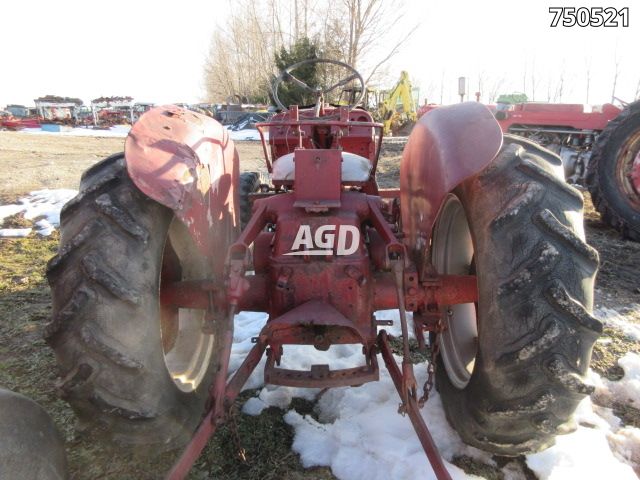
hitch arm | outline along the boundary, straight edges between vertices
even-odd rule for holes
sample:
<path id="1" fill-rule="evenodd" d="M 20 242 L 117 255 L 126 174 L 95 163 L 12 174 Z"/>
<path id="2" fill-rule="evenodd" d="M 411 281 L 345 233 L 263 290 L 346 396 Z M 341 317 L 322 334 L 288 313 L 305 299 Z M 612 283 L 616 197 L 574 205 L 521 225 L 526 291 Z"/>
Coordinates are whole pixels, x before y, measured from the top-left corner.
<path id="1" fill-rule="evenodd" d="M 444 465 L 442 458 L 436 446 L 424 420 L 421 415 L 416 398 L 412 396 L 408 396 L 408 400 L 406 406 L 406 411 L 436 476 L 437 480 L 451 480 L 451 476 Z M 388 370 L 396 388 L 401 397 L 404 398 L 403 386 L 405 382 L 403 375 L 396 363 L 390 348 L 386 331 L 382 330 L 378 337 L 378 345 L 385 364 Z"/>
<path id="2" fill-rule="evenodd" d="M 208 442 L 209 438 L 214 434 L 244 385 L 260 361 L 266 348 L 266 343 L 259 338 L 257 343 L 251 350 L 239 368 L 231 379 L 221 391 L 217 390 L 211 393 L 212 399 L 223 399 L 223 401 L 214 402 L 198 427 L 190 442 L 186 447 L 180 457 L 167 475 L 166 480 L 180 480 L 184 479 Z"/>

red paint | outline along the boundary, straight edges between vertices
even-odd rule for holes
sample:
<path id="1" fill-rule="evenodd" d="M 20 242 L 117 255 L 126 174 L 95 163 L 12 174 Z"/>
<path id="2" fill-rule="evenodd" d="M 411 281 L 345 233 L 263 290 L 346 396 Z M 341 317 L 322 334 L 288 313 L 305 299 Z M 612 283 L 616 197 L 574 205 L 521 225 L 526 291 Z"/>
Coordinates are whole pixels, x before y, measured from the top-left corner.
<path id="1" fill-rule="evenodd" d="M 187 225 L 196 245 L 213 263 L 215 272 L 222 273 L 225 257 L 220 255 L 237 235 L 239 224 L 235 206 L 238 202 L 235 187 L 239 174 L 238 160 L 234 145 L 225 129 L 216 121 L 206 116 L 174 106 L 164 106 L 151 109 L 143 115 L 133 127 L 125 142 L 125 154 L 128 173 L 137 187 L 151 198 L 174 211 L 178 218 Z"/>
<path id="2" fill-rule="evenodd" d="M 512 126 L 521 126 L 567 127 L 573 129 L 602 131 L 608 123 L 619 115 L 622 110 L 614 105 L 608 103 L 590 112 L 585 112 L 585 104 L 556 104 L 534 103 L 515 104 L 505 112 L 506 118 L 498 121 L 503 131 L 507 133 Z"/>
<path id="3" fill-rule="evenodd" d="M 342 186 L 341 175 L 342 154 L 340 150 L 297 149 L 294 156 L 296 197 L 295 207 L 301 207 L 308 211 L 326 211 L 330 208 L 340 207 L 340 198 Z"/>
<path id="4" fill-rule="evenodd" d="M 411 249 L 412 257 L 421 271 L 434 224 L 445 196 L 465 179 L 480 171 L 488 165 L 498 152 L 502 144 L 502 132 L 492 113 L 482 104 L 470 102 L 434 109 L 419 119 L 412 132 L 403 153 L 400 169 L 400 182 L 403 232 L 405 236 L 405 242 Z"/>
<path id="5" fill-rule="evenodd" d="M 5 119 L 0 119 L 0 127 L 10 130 L 20 130 L 26 128 L 40 128 L 41 124 L 40 119 L 31 117 L 27 118 L 16 118 L 10 117 Z"/>
<path id="6" fill-rule="evenodd" d="M 417 407 L 415 395 L 406 393 L 408 385 L 416 393 L 411 365 L 405 362 L 401 373 L 390 352 L 385 334 L 378 336 L 378 323 L 373 316 L 375 310 L 392 308 L 429 313 L 417 328 L 437 330 L 439 314 L 445 305 L 477 301 L 476 277 L 423 275 L 424 252 L 438 211 L 446 194 L 466 178 L 480 171 L 492 160 L 501 145 L 501 131 L 488 108 L 471 103 L 437 110 L 422 118 L 410 138 L 401 166 L 401 190 L 379 191 L 373 176 L 357 185 L 345 185 L 341 178 L 342 149 L 367 157 L 374 172 L 381 143 L 375 132 L 381 125 L 373 123 L 369 114 L 360 110 L 327 109 L 320 118 L 312 118 L 310 111 L 293 109 L 259 128 L 270 128 L 269 150 L 274 157 L 294 152 L 295 179 L 276 183 L 276 191 L 254 198 L 252 219 L 232 244 L 218 239 L 215 227 L 201 214 L 212 209 L 228 213 L 219 221 L 226 240 L 234 232 L 224 218 L 235 218 L 232 187 L 219 192 L 222 177 L 236 178 L 233 148 L 219 125 L 203 119 L 192 120 L 188 113 L 164 107 L 146 114 L 127 141 L 127 164 L 134 182 L 151 197 L 173 209 L 181 220 L 187 223 L 198 244 L 212 258 L 226 258 L 224 276 L 181 283 L 175 276 L 162 283 L 161 301 L 164 306 L 226 311 L 223 339 L 217 358 L 220 366 L 213 381 L 209 411 L 169 478 L 183 478 L 217 427 L 226 417 L 229 407 L 266 350 L 265 382 L 272 384 L 319 388 L 358 385 L 379 379 L 377 352 L 381 351 L 409 417 L 439 479 L 449 478 Z M 335 344 L 361 344 L 364 365 L 332 371 L 327 365 L 313 365 L 308 371 L 294 371 L 280 367 L 285 345 L 309 345 L 323 351 Z M 240 309 L 266 311 L 270 317 L 243 365 L 229 382 L 225 381 L 233 332 L 232 315 Z M 194 182 L 177 181 L 190 175 Z M 404 232 L 398 231 L 401 215 Z M 245 275 L 252 265 L 255 274 Z"/>
<path id="7" fill-rule="evenodd" d="M 297 148 L 312 149 L 337 149 L 356 154 L 369 159 L 372 164 L 370 180 L 363 186 L 363 192 L 371 194 L 377 194 L 377 185 L 375 181 L 375 172 L 381 148 L 383 124 L 374 122 L 369 112 L 359 109 L 348 111 L 343 107 L 331 107 L 323 109 L 323 116 L 319 118 L 314 117 L 313 109 L 299 111 L 297 107 L 276 115 L 268 122 L 256 124 L 261 136 L 267 169 L 271 172 L 271 166 L 274 160 L 286 154 L 291 153 Z M 268 128 L 269 134 L 269 142 L 268 147 L 264 138 L 263 131 Z M 291 182 L 273 182 L 277 186 L 293 184 Z"/>

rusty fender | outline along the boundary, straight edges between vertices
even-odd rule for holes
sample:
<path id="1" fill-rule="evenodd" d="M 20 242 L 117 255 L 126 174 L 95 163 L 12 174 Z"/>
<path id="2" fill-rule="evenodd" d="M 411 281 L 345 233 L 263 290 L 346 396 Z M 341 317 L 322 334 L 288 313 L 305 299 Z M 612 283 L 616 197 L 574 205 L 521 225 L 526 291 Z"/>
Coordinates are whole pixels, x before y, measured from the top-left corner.
<path id="1" fill-rule="evenodd" d="M 228 247 L 240 232 L 238 193 L 235 188 L 239 174 L 238 156 L 234 144 L 221 124 L 209 117 L 174 106 L 163 106 L 154 108 L 145 113 L 134 125 L 126 140 L 125 155 L 128 173 L 136 186 L 149 197 L 174 211 L 175 215 L 186 225 L 198 249 L 211 260 L 215 272 L 221 272 Z"/>
<path id="2" fill-rule="evenodd" d="M 490 111 L 482 104 L 473 101 L 435 109 L 422 116 L 412 131 L 403 153 L 400 169 L 402 226 L 406 244 L 418 266 L 422 266 L 437 215 L 447 194 L 466 179 L 476 174 L 489 165 L 502 146 L 502 133 L 499 125 Z"/>

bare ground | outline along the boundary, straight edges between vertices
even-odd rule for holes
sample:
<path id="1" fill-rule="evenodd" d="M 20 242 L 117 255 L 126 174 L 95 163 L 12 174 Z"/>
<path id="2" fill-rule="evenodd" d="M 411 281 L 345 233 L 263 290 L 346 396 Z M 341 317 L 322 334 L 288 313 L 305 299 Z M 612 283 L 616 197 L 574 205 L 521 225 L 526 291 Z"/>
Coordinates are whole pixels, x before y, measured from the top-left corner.
<path id="1" fill-rule="evenodd" d="M 142 459 L 127 450 L 107 446 L 99 440 L 87 438 L 75 430 L 75 419 L 69 406 L 55 395 L 55 363 L 52 352 L 44 343 L 41 335 L 51 311 L 49 292 L 44 275 L 45 263 L 57 250 L 57 236 L 47 239 L 28 238 L 0 241 L 0 385 L 24 393 L 42 404 L 51 414 L 66 439 L 72 478 L 160 478 L 176 456 L 168 455 L 152 461 Z M 44 188 L 77 188 L 81 172 L 101 159 L 123 149 L 124 139 L 38 135 L 0 131 L 0 204 L 8 203 L 33 190 Z M 192 473 L 191 478 L 213 477 L 228 479 L 244 478 L 323 479 L 334 478 L 328 469 L 303 470 L 297 456 L 291 452 L 292 431 L 282 420 L 282 411 L 272 408 L 257 417 L 236 416 L 243 448 L 247 450 L 247 462 L 240 460 L 230 431 L 225 427 L 207 449 Z M 585 192 L 585 225 L 588 242 L 600 252 L 601 266 L 596 287 L 596 304 L 621 311 L 640 324 L 640 244 L 622 240 L 617 233 L 601 222 L 590 201 L 589 194 Z M 640 343 L 631 341 L 615 329 L 608 328 L 594 350 L 592 369 L 611 379 L 621 378 L 621 371 L 616 360 L 629 351 L 640 352 Z M 386 188 L 397 187 L 399 175 L 398 167 L 403 144 L 386 144 L 379 166 L 379 183 Z M 262 150 L 258 142 L 237 142 L 241 160 L 241 169 L 246 171 L 263 170 Z M 491 478 L 502 478 L 502 471 L 461 457 L 453 462 L 465 470 Z M 640 411 L 627 406 L 613 406 L 627 425 L 640 426 Z M 313 405 L 300 401 L 292 405 L 301 413 L 309 413 Z M 8 219 L 9 225 L 20 226 L 25 220 L 18 217 Z M 247 392 L 240 400 L 245 400 L 254 393 Z"/>
<path id="2" fill-rule="evenodd" d="M 112 138 L 80 137 L 0 131 L 0 166 L 2 173 L 0 180 L 0 194 L 7 196 L 14 196 L 38 189 L 49 188 L 63 188 L 78 189 L 80 174 L 96 162 L 110 155 L 124 150 L 124 138 Z M 257 142 L 235 142 L 240 155 L 243 170 L 255 170 L 263 164 L 262 150 Z"/>

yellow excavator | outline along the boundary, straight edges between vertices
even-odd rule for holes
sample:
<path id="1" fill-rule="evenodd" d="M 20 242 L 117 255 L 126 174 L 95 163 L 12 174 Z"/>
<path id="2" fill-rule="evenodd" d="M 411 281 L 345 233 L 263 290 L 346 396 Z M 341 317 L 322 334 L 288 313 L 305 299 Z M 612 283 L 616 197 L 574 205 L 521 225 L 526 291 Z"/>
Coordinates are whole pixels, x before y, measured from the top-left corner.
<path id="1" fill-rule="evenodd" d="M 400 79 L 391 91 L 381 91 L 378 98 L 378 115 L 383 123 L 385 135 L 401 136 L 408 135 L 415 124 L 417 120 L 417 103 L 413 96 L 413 90 L 409 79 L 409 75 L 406 71 L 402 71 Z"/>
<path id="2" fill-rule="evenodd" d="M 383 123 L 385 136 L 404 136 L 410 133 L 417 120 L 417 99 L 413 94 L 418 92 L 412 88 L 407 71 L 402 71 L 399 82 L 390 90 L 380 91 L 367 87 L 360 106 L 372 113 L 375 120 Z M 353 104 L 360 94 L 360 89 L 347 88 L 342 91 L 339 104 Z"/>

